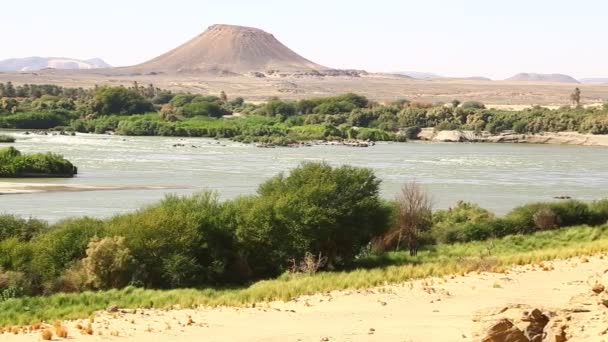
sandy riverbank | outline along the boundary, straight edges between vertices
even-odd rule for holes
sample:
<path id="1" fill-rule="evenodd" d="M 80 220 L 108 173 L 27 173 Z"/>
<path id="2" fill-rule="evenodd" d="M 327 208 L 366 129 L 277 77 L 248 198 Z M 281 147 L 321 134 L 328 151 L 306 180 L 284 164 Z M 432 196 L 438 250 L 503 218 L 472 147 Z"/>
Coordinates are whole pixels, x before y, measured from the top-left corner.
<path id="1" fill-rule="evenodd" d="M 418 137 L 423 140 L 438 142 L 478 142 L 501 143 L 522 143 L 545 144 L 577 145 L 586 146 L 608 146 L 608 135 L 603 135 L 583 134 L 576 132 L 552 132 L 533 134 L 519 134 L 511 132 L 507 132 L 493 135 L 486 132 L 477 133 L 473 131 L 463 130 L 452 130 L 436 131 L 432 128 L 425 128 L 419 133 Z"/>
<path id="2" fill-rule="evenodd" d="M 542 265 L 516 267 L 504 274 L 486 273 L 427 279 L 365 290 L 340 291 L 297 298 L 287 303 L 279 302 L 258 305 L 254 308 L 204 308 L 165 311 L 153 310 L 120 310 L 114 313 L 105 312 L 97 314 L 92 325 L 93 335 L 84 335 L 75 327 L 87 325 L 88 320 L 66 322 L 71 341 L 169 341 L 376 341 L 474 341 L 473 332 L 477 330 L 474 320 L 480 310 L 512 304 L 524 304 L 536 307 L 565 307 L 572 296 L 590 291 L 589 281 L 608 268 L 608 260 L 601 256 L 580 258 L 547 262 Z M 0 335 L 2 342 L 40 341 L 40 332 L 30 334 Z"/>
<path id="3" fill-rule="evenodd" d="M 151 186 L 93 186 L 89 185 L 67 184 L 35 183 L 29 183 L 7 182 L 0 181 L 0 195 L 22 194 L 56 192 L 72 192 L 95 191 L 105 191 L 128 190 L 146 190 L 169 189 L 169 187 Z"/>

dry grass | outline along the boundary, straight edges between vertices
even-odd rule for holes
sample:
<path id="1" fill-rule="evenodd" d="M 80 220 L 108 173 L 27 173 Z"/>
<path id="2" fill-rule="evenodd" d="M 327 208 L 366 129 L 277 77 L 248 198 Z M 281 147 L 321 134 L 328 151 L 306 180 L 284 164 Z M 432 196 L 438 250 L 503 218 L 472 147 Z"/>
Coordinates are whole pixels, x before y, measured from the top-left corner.
<path id="1" fill-rule="evenodd" d="M 53 334 L 51 330 L 50 329 L 46 329 L 41 332 L 41 339 L 44 340 L 51 340 L 53 336 Z"/>

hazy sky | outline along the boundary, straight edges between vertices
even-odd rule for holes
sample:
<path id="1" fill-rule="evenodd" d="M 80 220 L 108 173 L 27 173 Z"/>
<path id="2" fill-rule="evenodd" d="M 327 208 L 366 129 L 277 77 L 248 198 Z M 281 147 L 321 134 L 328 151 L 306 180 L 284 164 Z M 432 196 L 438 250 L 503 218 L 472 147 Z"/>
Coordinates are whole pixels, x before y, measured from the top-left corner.
<path id="1" fill-rule="evenodd" d="M 31 56 L 45 56 L 83 58 L 100 57 L 115 66 L 135 64 L 152 58 L 188 40 L 215 23 L 233 24 L 257 27 L 272 33 L 282 42 L 306 58 L 330 67 L 364 69 L 370 71 L 393 71 L 406 70 L 427 71 L 450 76 L 482 75 L 502 79 L 518 72 L 565 73 L 577 77 L 608 76 L 608 0 L 460 0 L 376 1 L 308 0 L 205 1 L 183 0 L 162 1 L 124 0 L 11 0 L 0 3 L 0 59 Z"/>

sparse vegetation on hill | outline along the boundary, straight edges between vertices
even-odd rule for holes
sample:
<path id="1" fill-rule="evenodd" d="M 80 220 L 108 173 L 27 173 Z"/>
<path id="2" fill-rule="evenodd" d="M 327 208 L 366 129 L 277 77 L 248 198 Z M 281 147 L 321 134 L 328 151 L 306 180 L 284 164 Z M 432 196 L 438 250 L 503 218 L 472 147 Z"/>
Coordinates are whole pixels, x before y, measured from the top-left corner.
<path id="1" fill-rule="evenodd" d="M 71 177 L 76 174 L 77 170 L 75 166 L 61 156 L 52 153 L 40 154 L 22 154 L 13 147 L 0 149 L 0 177 Z"/>

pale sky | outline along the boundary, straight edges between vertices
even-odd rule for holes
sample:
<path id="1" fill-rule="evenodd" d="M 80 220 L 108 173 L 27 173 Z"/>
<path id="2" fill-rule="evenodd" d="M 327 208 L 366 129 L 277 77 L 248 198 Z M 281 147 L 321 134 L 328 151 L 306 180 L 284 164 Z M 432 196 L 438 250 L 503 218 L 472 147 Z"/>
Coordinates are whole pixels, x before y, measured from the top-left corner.
<path id="1" fill-rule="evenodd" d="M 608 0 L 457 0 L 401 0 L 350 1 L 344 0 L 276 0 L 236 1 L 224 0 L 206 1 L 184 0 L 161 1 L 127 0 L 3 0 L 0 6 L 0 59 L 33 56 L 69 57 L 86 59 L 98 56 L 116 67 L 143 62 L 181 44 L 217 23 L 258 27 L 273 34 L 283 43 L 306 58 L 328 67 L 361 69 L 372 71 L 426 71 L 448 76 L 486 76 L 498 79 L 508 77 L 519 72 L 564 73 L 576 77 L 608 77 Z"/>

